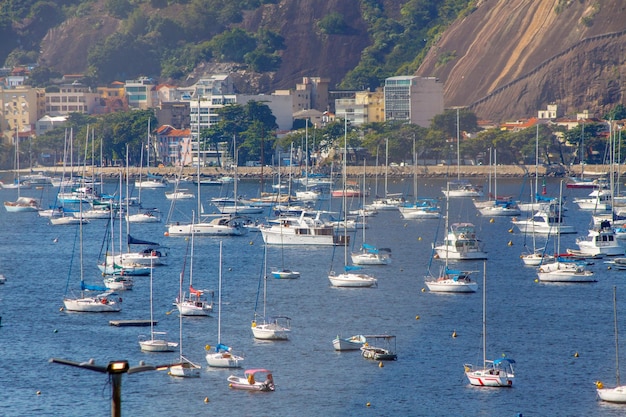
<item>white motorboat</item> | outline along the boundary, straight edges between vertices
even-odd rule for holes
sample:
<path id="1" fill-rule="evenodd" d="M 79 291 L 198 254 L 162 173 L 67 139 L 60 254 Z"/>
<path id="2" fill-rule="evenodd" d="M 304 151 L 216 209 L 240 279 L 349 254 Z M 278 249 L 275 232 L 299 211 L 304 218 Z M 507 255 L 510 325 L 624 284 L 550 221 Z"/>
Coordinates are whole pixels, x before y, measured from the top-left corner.
<path id="1" fill-rule="evenodd" d="M 221 216 L 208 221 L 202 220 L 199 222 L 186 224 L 174 223 L 169 225 L 165 236 L 190 236 L 192 233 L 198 236 L 243 236 L 246 232 L 246 228 L 243 227 L 242 221 L 239 217 Z"/>
<path id="2" fill-rule="evenodd" d="M 602 190 L 596 189 L 590 193 L 588 197 L 584 198 L 576 198 L 573 200 L 575 204 L 577 204 L 581 210 L 591 210 L 597 212 L 612 211 L 612 192 L 609 190 Z"/>
<path id="3" fill-rule="evenodd" d="M 563 234 L 571 234 L 576 233 L 574 226 L 566 225 L 563 221 L 563 216 L 553 212 L 538 211 L 533 217 L 525 220 L 512 219 L 512 223 L 523 233 L 533 233 L 546 235 L 548 234 L 553 235 L 558 233 Z"/>
<path id="4" fill-rule="evenodd" d="M 359 350 L 365 344 L 367 340 L 366 336 L 362 335 L 353 335 L 353 336 L 345 338 L 338 336 L 332 341 L 334 349 L 337 351 L 342 351 Z"/>
<path id="5" fill-rule="evenodd" d="M 441 217 L 440 209 L 435 199 L 420 198 L 413 203 L 405 203 L 399 206 L 398 208 L 403 218 L 408 219 L 437 219 Z"/>
<path id="6" fill-rule="evenodd" d="M 297 217 L 282 217 L 268 226 L 261 228 L 261 233 L 265 243 L 272 245 L 306 245 L 329 246 L 342 244 L 343 240 L 335 236 L 334 231 L 334 226 L 327 224 L 320 219 L 320 212 L 313 218 L 307 217 L 304 211 Z"/>
<path id="7" fill-rule="evenodd" d="M 441 259 L 460 260 L 474 260 L 487 259 L 487 254 L 483 250 L 483 244 L 476 238 L 475 226 L 471 223 L 456 223 L 452 224 L 445 240 L 442 244 L 435 246 L 436 255 Z"/>
<path id="8" fill-rule="evenodd" d="M 615 230 L 611 226 L 610 221 L 602 221 L 599 227 L 591 229 L 586 237 L 579 237 L 576 241 L 582 254 L 591 256 L 602 255 L 614 256 L 623 255 L 625 252 L 623 247 L 618 243 Z"/>
<path id="9" fill-rule="evenodd" d="M 245 377 L 240 377 L 233 375 L 228 376 L 229 387 L 235 389 L 267 392 L 275 390 L 275 386 L 271 372 L 265 369 L 249 369 L 244 372 Z"/>

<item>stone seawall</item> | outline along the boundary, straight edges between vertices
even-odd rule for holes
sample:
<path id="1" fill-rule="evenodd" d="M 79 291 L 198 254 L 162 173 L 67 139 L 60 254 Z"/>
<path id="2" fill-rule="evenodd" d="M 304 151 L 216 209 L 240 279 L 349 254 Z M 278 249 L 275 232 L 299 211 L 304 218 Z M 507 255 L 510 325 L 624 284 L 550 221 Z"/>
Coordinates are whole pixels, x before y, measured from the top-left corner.
<path id="1" fill-rule="evenodd" d="M 418 166 L 417 170 L 411 166 L 389 166 L 387 173 L 389 178 L 410 178 L 416 173 L 419 178 L 457 178 L 457 170 L 456 166 Z M 497 177 L 515 177 L 534 176 L 535 170 L 535 165 L 503 165 L 497 167 Z M 537 167 L 539 176 L 561 177 L 571 175 L 580 175 L 582 166 L 578 165 L 568 167 L 555 165 L 547 167 L 543 166 Z M 76 174 L 90 175 L 94 174 L 114 178 L 119 177 L 120 172 L 125 173 L 126 169 L 118 167 L 86 167 L 74 167 L 72 171 Z M 239 167 L 237 173 L 240 178 L 251 178 L 270 177 L 277 173 L 277 168 L 267 167 Z M 493 176 L 493 167 L 485 166 L 461 166 L 459 171 L 462 178 L 488 178 L 490 169 Z M 211 176 L 234 175 L 234 170 L 211 167 L 201 168 L 201 176 Z M 180 168 L 170 167 L 150 168 L 150 173 L 162 175 L 168 178 L 174 178 L 180 172 Z M 295 179 L 302 176 L 303 167 L 281 167 L 281 176 L 286 179 L 290 172 Z M 599 174 L 608 172 L 610 167 L 603 165 L 587 165 L 584 172 L 590 175 L 594 173 Z M 385 167 L 367 166 L 365 170 L 367 177 L 385 176 Z M 347 176 L 351 178 L 363 177 L 364 166 L 347 166 Z M 62 167 L 41 167 L 33 170 L 37 172 L 45 172 L 51 175 L 60 175 L 64 172 Z M 196 175 L 196 168 L 183 168 L 182 177 L 192 177 Z M 139 177 L 140 169 L 132 166 L 128 171 L 130 176 L 134 178 Z M 334 172 L 334 176 L 341 176 L 341 168 Z M 329 174 L 331 169 L 326 169 L 320 172 Z M 26 174 L 29 170 L 21 170 Z M 66 176 L 69 171 L 66 167 Z"/>

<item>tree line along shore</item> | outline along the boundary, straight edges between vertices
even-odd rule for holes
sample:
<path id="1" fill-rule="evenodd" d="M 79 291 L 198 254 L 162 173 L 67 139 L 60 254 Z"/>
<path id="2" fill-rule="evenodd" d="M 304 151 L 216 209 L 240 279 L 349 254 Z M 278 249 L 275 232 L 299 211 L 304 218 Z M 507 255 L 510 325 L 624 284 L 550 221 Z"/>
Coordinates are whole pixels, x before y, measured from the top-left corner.
<path id="1" fill-rule="evenodd" d="M 462 166 L 457 170 L 457 166 L 428 166 L 391 166 L 386 169 L 384 166 L 348 166 L 346 172 L 347 177 L 353 179 L 363 177 L 364 172 L 367 177 L 384 176 L 386 172 L 389 178 L 409 178 L 415 176 L 422 178 L 456 178 L 459 171 L 462 178 L 487 178 L 490 172 L 494 176 L 494 168 L 489 166 Z M 126 175 L 126 168 L 120 167 L 65 167 L 65 174 L 69 175 L 70 169 L 76 175 L 90 176 L 94 175 L 115 178 L 119 178 L 120 173 Z M 535 175 L 535 165 L 498 165 L 496 172 L 498 178 L 518 178 Z M 537 171 L 539 176 L 560 177 L 580 175 L 583 171 L 581 165 L 565 166 L 555 165 L 553 166 L 538 166 Z M 189 167 L 181 169 L 176 167 L 156 167 L 149 170 L 151 174 L 161 175 L 168 179 L 173 179 L 179 175 L 185 178 L 191 178 L 197 175 L 197 168 Z M 278 173 L 278 167 L 237 167 L 237 177 L 255 179 L 263 177 L 270 177 Z M 223 176 L 234 176 L 233 168 L 205 167 L 199 170 L 202 177 Z M 63 175 L 64 167 L 37 167 L 39 168 L 19 170 L 25 175 L 32 172 L 43 172 L 49 175 L 58 176 Z M 588 175 L 600 175 L 608 173 L 610 168 L 608 165 L 586 165 L 583 172 Z M 304 176 L 304 167 L 281 167 L 281 177 L 286 178 L 291 174 L 295 179 Z M 147 172 L 136 167 L 130 167 L 127 174 L 134 179 Z M 322 170 L 313 169 L 309 172 L 330 174 L 330 167 Z M 333 172 L 333 176 L 342 177 L 341 167 Z M 617 166 L 620 172 L 623 167 Z M 14 171 L 3 171 L 7 174 Z"/>

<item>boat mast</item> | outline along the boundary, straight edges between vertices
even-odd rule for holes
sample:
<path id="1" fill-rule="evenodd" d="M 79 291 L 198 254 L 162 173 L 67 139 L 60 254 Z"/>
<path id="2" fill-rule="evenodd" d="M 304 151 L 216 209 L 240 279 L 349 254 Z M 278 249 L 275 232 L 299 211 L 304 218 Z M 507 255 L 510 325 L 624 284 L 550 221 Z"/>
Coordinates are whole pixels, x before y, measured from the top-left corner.
<path id="1" fill-rule="evenodd" d="M 388 193 L 388 138 L 385 139 L 386 144 L 385 171 L 385 198 L 387 197 Z"/>
<path id="2" fill-rule="evenodd" d="M 457 107 L 456 121 L 457 147 L 457 181 L 460 181 L 460 136 L 459 115 L 459 108 Z"/>
<path id="3" fill-rule="evenodd" d="M 538 165 L 539 143 L 539 123 L 537 123 L 536 134 L 536 147 L 535 168 L 535 192 L 533 195 L 531 192 L 531 202 L 535 203 L 536 201 L 537 203 L 538 183 Z M 535 208 L 531 206 L 533 209 Z"/>
<path id="4" fill-rule="evenodd" d="M 343 167 L 343 205 L 344 227 L 344 266 L 345 268 L 348 262 L 347 251 L 348 246 L 347 243 L 347 201 L 346 192 L 347 170 L 347 113 L 344 119 L 344 144 Z M 344 273 L 347 272 L 344 268 Z"/>
<path id="5" fill-rule="evenodd" d="M 222 279 L 222 246 L 223 242 L 220 240 L 219 247 L 219 255 L 218 278 L 218 337 L 217 339 L 218 347 L 221 343 L 221 301 Z"/>
<path id="6" fill-rule="evenodd" d="M 483 263 L 483 315 L 482 319 L 483 335 L 483 368 L 486 368 L 486 259 Z"/>
<path id="7" fill-rule="evenodd" d="M 414 134 L 413 141 L 413 163 L 414 167 L 413 184 L 414 201 L 417 205 L 418 197 L 418 192 L 417 171 L 417 162 L 416 143 L 416 139 Z"/>
<path id="8" fill-rule="evenodd" d="M 201 207 L 201 190 L 200 167 L 200 158 L 201 160 L 200 150 L 200 95 L 198 95 L 197 116 L 197 161 L 196 168 L 197 188 L 197 210 L 199 218 L 202 214 Z M 217 150 L 218 154 L 219 156 L 219 150 Z M 193 162 L 193 156 L 192 159 Z"/>
<path id="9" fill-rule="evenodd" d="M 615 352 L 616 356 L 615 360 L 616 366 L 616 386 L 619 387 L 620 385 L 619 356 L 619 351 L 618 330 L 617 313 L 617 309 L 616 302 L 617 304 L 616 295 L 616 286 L 613 286 L 613 296 L 614 318 L 614 323 L 615 345 Z"/>

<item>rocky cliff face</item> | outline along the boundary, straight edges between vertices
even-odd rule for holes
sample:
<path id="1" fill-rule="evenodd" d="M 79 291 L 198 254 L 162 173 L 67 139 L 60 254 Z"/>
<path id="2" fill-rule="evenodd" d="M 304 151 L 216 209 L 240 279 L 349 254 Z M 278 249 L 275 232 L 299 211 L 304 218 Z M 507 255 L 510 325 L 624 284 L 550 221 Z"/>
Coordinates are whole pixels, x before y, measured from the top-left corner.
<path id="1" fill-rule="evenodd" d="M 624 100 L 623 85 L 626 75 L 625 51 L 626 39 L 626 3 L 622 1 L 568 0 L 480 0 L 473 12 L 450 27 L 429 52 L 418 70 L 417 75 L 438 77 L 444 84 L 444 106 L 469 106 L 481 117 L 497 120 L 536 115 L 538 109 L 545 109 L 547 104 L 556 103 L 567 114 L 587 109 L 600 115 Z"/>

